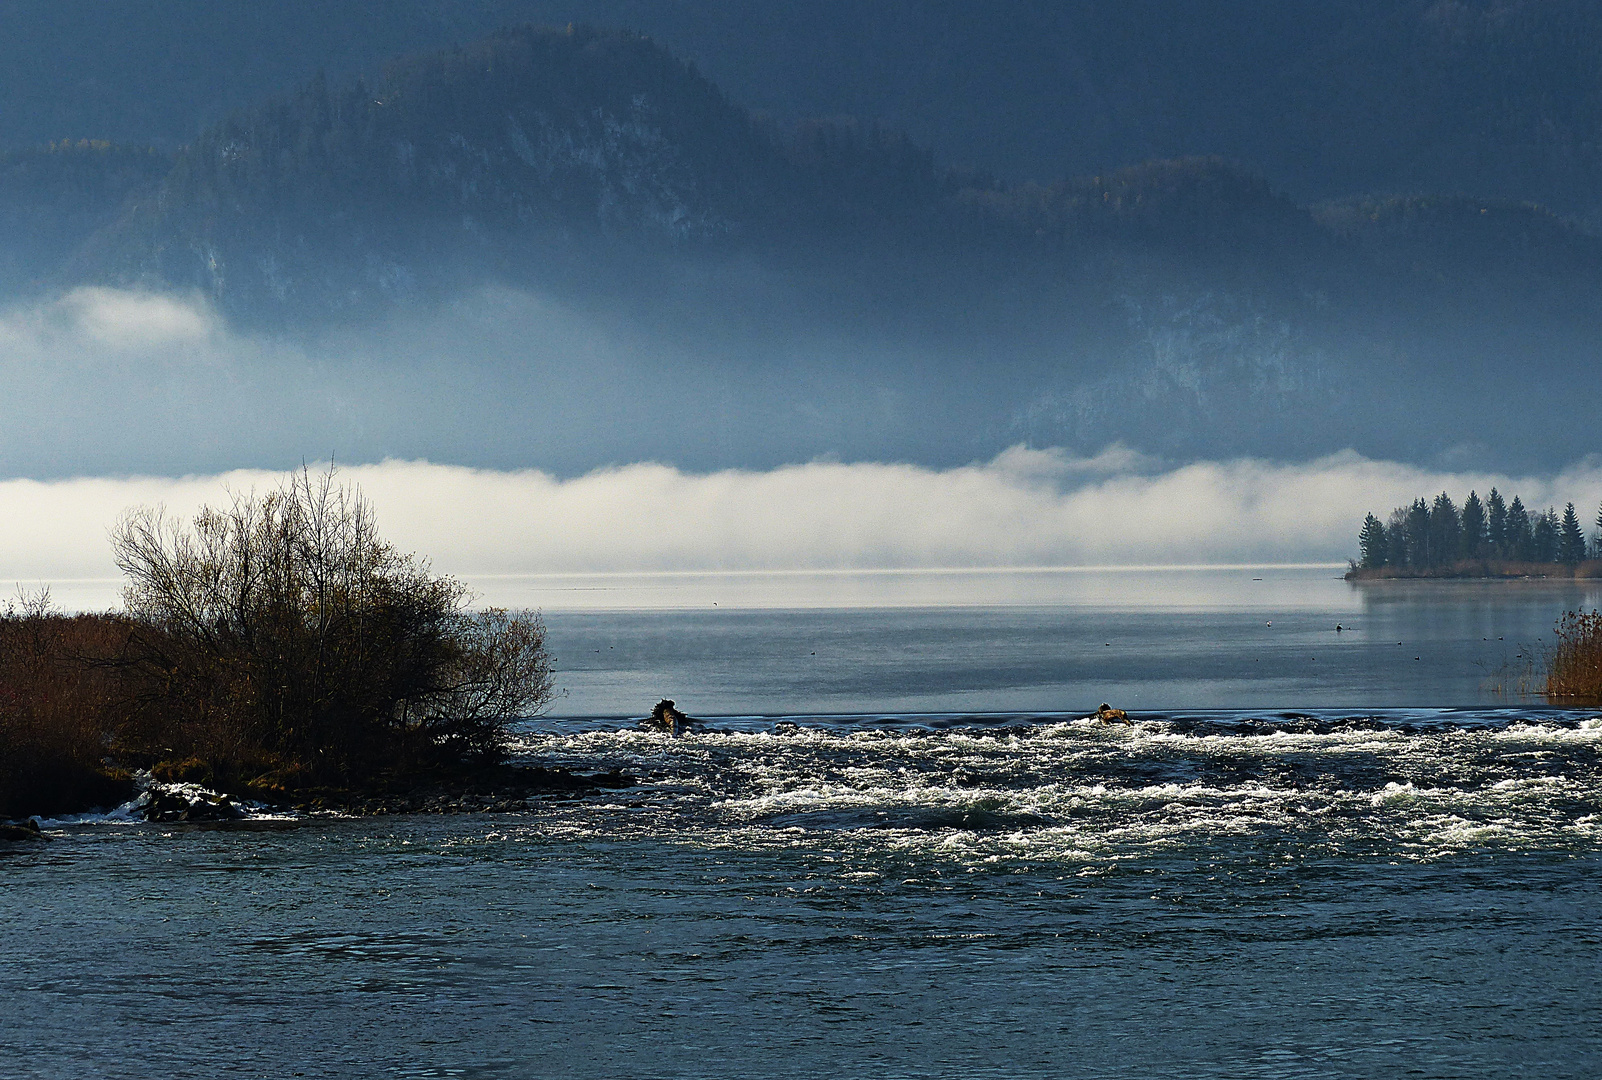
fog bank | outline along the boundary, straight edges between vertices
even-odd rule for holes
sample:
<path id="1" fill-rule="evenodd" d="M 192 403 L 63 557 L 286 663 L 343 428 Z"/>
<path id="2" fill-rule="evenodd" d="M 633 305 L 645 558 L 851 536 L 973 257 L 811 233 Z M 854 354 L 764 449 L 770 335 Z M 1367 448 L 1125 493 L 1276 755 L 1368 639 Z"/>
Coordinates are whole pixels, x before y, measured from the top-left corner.
<path id="1" fill-rule="evenodd" d="M 819 461 L 771 469 L 694 473 L 655 463 L 637 463 L 564 479 L 536 470 L 496 471 L 397 459 L 340 470 L 366 492 L 376 510 L 381 530 L 400 547 L 429 557 L 436 570 L 471 579 L 488 603 L 507 602 L 514 592 L 495 583 L 499 576 L 570 573 L 1171 565 L 1341 562 L 1354 554 L 1361 517 L 1446 489 L 1459 502 L 1470 488 L 1520 494 L 1532 508 L 1574 500 L 1589 523 L 1602 496 L 1602 462 L 1587 460 L 1552 476 L 1525 477 L 1432 471 L 1346 452 L 1303 464 L 1248 459 L 1204 462 L 1166 469 L 1116 446 L 1093 458 L 1015 447 L 986 462 L 946 470 L 892 463 Z M 206 476 L 0 480 L 0 584 L 99 580 L 65 588 L 85 606 L 110 603 L 116 591 L 106 532 L 128 506 L 160 503 L 179 515 L 278 483 L 276 472 L 238 471 Z"/>

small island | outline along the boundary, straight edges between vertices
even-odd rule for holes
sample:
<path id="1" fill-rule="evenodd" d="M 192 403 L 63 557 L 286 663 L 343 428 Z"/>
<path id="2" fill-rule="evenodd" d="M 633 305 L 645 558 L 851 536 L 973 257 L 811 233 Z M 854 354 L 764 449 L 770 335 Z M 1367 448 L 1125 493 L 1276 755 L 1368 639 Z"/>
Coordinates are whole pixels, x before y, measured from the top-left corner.
<path id="1" fill-rule="evenodd" d="M 1352 560 L 1345 579 L 1355 581 L 1406 578 L 1602 578 L 1602 535 L 1588 538 L 1572 501 L 1559 514 L 1554 507 L 1532 513 L 1517 494 L 1508 502 L 1494 486 L 1483 500 L 1472 490 L 1460 509 L 1444 490 L 1431 501 L 1421 498 L 1393 510 L 1385 522 L 1371 512 L 1365 518 L 1359 536 L 1359 559 Z M 1602 530 L 1601 509 L 1595 523 Z"/>

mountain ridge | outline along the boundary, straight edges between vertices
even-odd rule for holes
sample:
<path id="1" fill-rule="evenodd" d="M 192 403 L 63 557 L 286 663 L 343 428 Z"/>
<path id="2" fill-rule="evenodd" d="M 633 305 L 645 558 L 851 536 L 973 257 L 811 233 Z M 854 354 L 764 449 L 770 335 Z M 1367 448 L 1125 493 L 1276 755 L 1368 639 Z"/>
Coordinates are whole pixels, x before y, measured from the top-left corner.
<path id="1" fill-rule="evenodd" d="M 946 461 L 984 456 L 1013 441 L 1091 449 L 1114 438 L 1176 458 L 1220 451 L 1301 457 L 1354 446 L 1375 456 L 1487 455 L 1517 430 L 1517 451 L 1541 460 L 1574 455 L 1579 432 L 1531 429 L 1519 416 L 1596 359 L 1602 315 L 1602 241 L 1534 204 L 1460 196 L 1366 197 L 1298 204 L 1259 172 L 1213 155 L 1147 162 L 1048 185 L 1004 182 L 940 165 L 930 150 L 880 125 L 836 120 L 779 125 L 736 104 L 695 67 L 639 33 L 523 26 L 444 52 L 397 59 L 377 82 L 319 78 L 213 126 L 177 155 L 160 181 L 107 186 L 99 210 L 68 215 L 86 230 L 53 282 L 199 292 L 234 323 L 274 334 L 365 325 L 489 286 L 543 295 L 635 339 L 682 342 L 700 373 L 694 386 L 665 367 L 648 375 L 688 401 L 717 396 L 734 442 L 794 457 L 842 451 Z M 1443 378 L 1510 410 L 1475 429 L 1435 399 Z M 859 431 L 864 401 L 882 402 L 881 433 Z"/>

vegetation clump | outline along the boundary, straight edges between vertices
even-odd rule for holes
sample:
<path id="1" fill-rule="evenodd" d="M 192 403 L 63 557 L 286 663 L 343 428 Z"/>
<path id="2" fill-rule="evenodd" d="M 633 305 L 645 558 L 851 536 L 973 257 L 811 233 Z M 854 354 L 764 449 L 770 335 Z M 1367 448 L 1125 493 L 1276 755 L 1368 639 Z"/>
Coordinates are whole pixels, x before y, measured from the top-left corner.
<path id="1" fill-rule="evenodd" d="M 54 815 L 97 805 L 113 805 L 132 795 L 132 785 L 126 772 L 105 763 L 117 681 L 107 668 L 83 663 L 82 657 L 115 655 L 126 633 L 124 622 L 113 615 L 64 616 L 52 610 L 48 592 L 42 591 L 0 607 L 0 819 L 28 814 Z"/>
<path id="2" fill-rule="evenodd" d="M 1359 534 L 1360 559 L 1353 560 L 1347 578 L 1548 576 L 1558 572 L 1576 576 L 1602 576 L 1602 535 L 1588 540 L 1572 501 L 1560 515 L 1554 508 L 1532 514 L 1516 494 L 1509 504 L 1494 486 L 1484 501 L 1472 490 L 1460 510 L 1444 490 L 1430 502 L 1420 497 L 1407 506 L 1395 508 L 1384 523 L 1374 513 L 1367 514 Z M 1596 524 L 1602 529 L 1601 511 Z"/>
<path id="3" fill-rule="evenodd" d="M 1588 613 L 1581 611 L 1568 612 L 1559 620 L 1556 630 L 1556 643 L 1550 654 L 1545 689 L 1547 699 L 1557 702 L 1580 704 L 1602 704 L 1602 613 L 1594 610 Z"/>
<path id="4" fill-rule="evenodd" d="M 333 474 L 303 470 L 266 496 L 238 496 L 227 509 L 205 508 L 187 525 L 155 507 L 130 511 L 115 528 L 112 542 L 117 565 L 128 577 L 123 614 L 63 617 L 40 603 L 0 619 L 0 813 L 51 812 L 40 800 L 76 772 L 105 777 L 124 767 L 154 768 L 155 774 L 257 796 L 349 791 L 419 775 L 493 765 L 504 757 L 507 724 L 543 709 L 553 694 L 544 627 L 537 615 L 472 609 L 467 588 L 379 538 L 370 506 L 356 489 L 336 484 Z"/>

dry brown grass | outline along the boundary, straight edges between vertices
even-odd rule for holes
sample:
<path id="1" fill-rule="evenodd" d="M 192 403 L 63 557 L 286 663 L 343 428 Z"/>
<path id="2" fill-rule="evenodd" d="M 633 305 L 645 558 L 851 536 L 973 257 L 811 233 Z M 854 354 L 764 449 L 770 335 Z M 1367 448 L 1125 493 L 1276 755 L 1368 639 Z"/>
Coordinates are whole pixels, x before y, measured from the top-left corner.
<path id="1" fill-rule="evenodd" d="M 128 634 L 122 619 L 93 615 L 65 616 L 27 605 L 21 612 L 13 606 L 0 611 L 0 818 L 23 814 L 59 814 L 120 802 L 130 794 L 126 775 L 106 763 L 117 737 L 117 675 L 98 661 L 114 654 Z"/>
<path id="2" fill-rule="evenodd" d="M 1559 620 L 1556 631 L 1556 643 L 1550 655 L 1545 690 L 1547 697 L 1554 702 L 1581 704 L 1602 704 L 1602 612 L 1568 612 Z"/>

